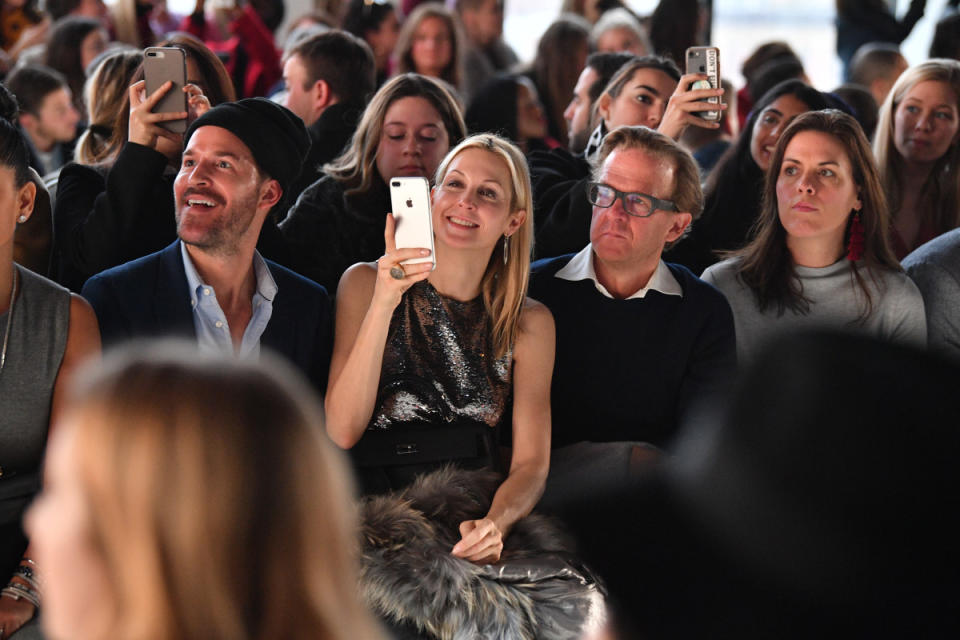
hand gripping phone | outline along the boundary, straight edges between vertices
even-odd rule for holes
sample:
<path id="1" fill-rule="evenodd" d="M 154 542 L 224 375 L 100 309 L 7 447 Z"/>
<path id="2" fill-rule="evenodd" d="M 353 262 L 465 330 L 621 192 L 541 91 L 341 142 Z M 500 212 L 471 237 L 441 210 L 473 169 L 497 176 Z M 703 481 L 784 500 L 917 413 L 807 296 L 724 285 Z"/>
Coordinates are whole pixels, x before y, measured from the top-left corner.
<path id="1" fill-rule="evenodd" d="M 430 190 L 428 181 L 422 177 L 394 177 L 389 180 L 393 216 L 396 222 L 395 235 L 396 248 L 429 248 L 431 252 L 429 256 L 402 261 L 404 265 L 430 262 L 435 269 L 436 264 L 434 254 L 434 239 L 431 208 Z"/>
<path id="2" fill-rule="evenodd" d="M 709 79 L 695 82 L 690 89 L 705 89 L 710 88 L 717 89 L 721 86 L 719 66 L 719 49 L 715 47 L 691 47 L 686 50 L 686 73 L 706 74 Z M 716 121 L 720 119 L 721 111 L 701 111 L 694 113 L 705 120 Z M 707 98 L 707 102 L 714 104 L 719 104 L 719 97 Z"/>
<path id="3" fill-rule="evenodd" d="M 173 85 L 162 98 L 152 111 L 155 113 L 180 112 L 187 112 L 187 97 L 183 90 L 186 83 L 186 68 L 185 53 L 182 49 L 175 47 L 148 47 L 144 52 L 144 67 L 146 95 L 149 96 L 167 81 L 172 81 Z M 162 122 L 161 126 L 175 133 L 182 133 L 186 131 L 188 121 L 183 119 Z"/>

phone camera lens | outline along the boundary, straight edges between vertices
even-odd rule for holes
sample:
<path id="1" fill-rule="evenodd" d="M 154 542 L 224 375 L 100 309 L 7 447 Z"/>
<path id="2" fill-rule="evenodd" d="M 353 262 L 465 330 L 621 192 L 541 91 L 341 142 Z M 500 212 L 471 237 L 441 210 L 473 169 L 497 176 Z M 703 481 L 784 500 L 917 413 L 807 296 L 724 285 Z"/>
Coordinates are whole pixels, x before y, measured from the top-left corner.
<path id="1" fill-rule="evenodd" d="M 397 187 L 401 186 L 399 181 L 394 181 L 391 183 L 393 187 Z"/>

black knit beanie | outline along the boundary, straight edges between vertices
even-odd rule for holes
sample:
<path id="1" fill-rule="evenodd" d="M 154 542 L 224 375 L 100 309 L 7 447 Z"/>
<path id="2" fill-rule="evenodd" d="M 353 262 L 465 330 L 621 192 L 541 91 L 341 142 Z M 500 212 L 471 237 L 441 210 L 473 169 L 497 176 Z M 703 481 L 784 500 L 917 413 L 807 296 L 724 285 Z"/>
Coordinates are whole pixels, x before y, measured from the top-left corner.
<path id="1" fill-rule="evenodd" d="M 205 126 L 221 127 L 236 135 L 250 150 L 258 166 L 264 173 L 277 180 L 285 191 L 300 172 L 312 142 L 302 120 L 288 109 L 265 98 L 255 97 L 220 104 L 195 120 L 187 130 L 184 140 L 185 146 L 198 128 Z"/>

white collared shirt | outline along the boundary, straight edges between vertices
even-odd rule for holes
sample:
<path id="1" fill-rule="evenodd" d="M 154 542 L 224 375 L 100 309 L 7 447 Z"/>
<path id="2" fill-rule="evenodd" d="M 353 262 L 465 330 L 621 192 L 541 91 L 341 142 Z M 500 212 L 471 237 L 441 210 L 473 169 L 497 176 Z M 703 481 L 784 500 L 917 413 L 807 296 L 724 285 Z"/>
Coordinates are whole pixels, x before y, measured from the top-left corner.
<path id="1" fill-rule="evenodd" d="M 591 242 L 573 257 L 563 268 L 556 272 L 555 277 L 571 281 L 592 280 L 597 290 L 603 295 L 609 298 L 614 298 L 597 278 L 594 266 L 594 254 Z M 667 295 L 683 296 L 682 288 L 670 270 L 661 259 L 646 285 L 626 298 L 627 299 L 644 298 L 649 290 L 654 290 Z"/>
<path id="2" fill-rule="evenodd" d="M 253 264 L 256 281 L 256 288 L 251 301 L 253 313 L 244 333 L 239 348 L 235 351 L 226 317 L 218 303 L 213 287 L 203 283 L 186 249 L 185 244 L 181 242 L 181 252 L 191 299 L 191 305 L 198 344 L 201 351 L 226 354 L 235 354 L 241 358 L 258 359 L 260 352 L 260 340 L 272 315 L 272 302 L 279 289 L 266 263 L 257 251 L 254 252 Z"/>

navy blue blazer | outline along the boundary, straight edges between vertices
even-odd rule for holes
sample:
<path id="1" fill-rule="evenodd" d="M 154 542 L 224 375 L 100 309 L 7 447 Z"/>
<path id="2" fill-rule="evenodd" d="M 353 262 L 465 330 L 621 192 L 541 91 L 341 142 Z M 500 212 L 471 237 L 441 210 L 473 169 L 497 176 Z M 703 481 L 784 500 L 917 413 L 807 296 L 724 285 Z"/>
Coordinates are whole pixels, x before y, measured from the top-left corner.
<path id="1" fill-rule="evenodd" d="M 104 271 L 86 281 L 81 294 L 90 302 L 97 316 L 103 341 L 105 346 L 137 338 L 172 337 L 196 338 L 191 302 L 178 239 L 163 250 Z M 331 302 L 324 287 L 269 260 L 265 260 L 278 287 L 270 320 L 261 338 L 261 345 L 282 355 L 303 372 L 321 393 L 325 391 L 332 347 L 332 321 Z"/>

